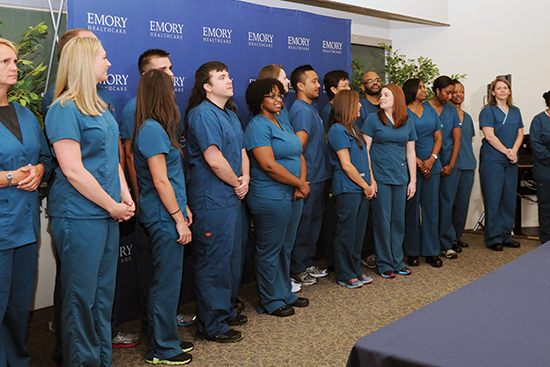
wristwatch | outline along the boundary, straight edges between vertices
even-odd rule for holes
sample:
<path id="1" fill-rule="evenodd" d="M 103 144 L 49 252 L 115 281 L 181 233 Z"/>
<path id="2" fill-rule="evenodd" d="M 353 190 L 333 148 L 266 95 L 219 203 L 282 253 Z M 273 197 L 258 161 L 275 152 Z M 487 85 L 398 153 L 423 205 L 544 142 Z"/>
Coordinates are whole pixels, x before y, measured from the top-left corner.
<path id="1" fill-rule="evenodd" d="M 8 184 L 7 187 L 11 186 L 11 182 L 13 177 L 12 171 L 8 171 L 6 175 L 7 180 Z"/>
<path id="2" fill-rule="evenodd" d="M 436 154 L 432 154 L 430 155 L 434 157 L 434 159 L 438 159 L 438 156 Z"/>

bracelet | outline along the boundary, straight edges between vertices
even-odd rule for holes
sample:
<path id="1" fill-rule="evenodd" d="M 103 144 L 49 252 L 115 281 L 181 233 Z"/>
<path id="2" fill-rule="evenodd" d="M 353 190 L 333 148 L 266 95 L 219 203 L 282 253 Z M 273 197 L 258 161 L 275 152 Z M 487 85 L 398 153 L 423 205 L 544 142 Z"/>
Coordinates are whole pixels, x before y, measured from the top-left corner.
<path id="1" fill-rule="evenodd" d="M 169 214 L 172 216 L 176 214 L 182 210 L 179 208 L 178 209 L 178 210 L 173 213 Z"/>

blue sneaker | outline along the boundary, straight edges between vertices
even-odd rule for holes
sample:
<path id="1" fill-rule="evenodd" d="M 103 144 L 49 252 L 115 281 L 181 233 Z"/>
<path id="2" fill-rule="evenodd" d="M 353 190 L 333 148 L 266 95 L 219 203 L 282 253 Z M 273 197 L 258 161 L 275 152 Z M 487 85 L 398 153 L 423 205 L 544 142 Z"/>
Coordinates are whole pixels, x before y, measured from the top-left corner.
<path id="1" fill-rule="evenodd" d="M 373 278 L 365 275 L 366 274 L 362 274 L 358 279 L 362 282 L 363 285 L 366 284 L 372 283 L 373 282 Z"/>
<path id="2" fill-rule="evenodd" d="M 363 286 L 363 282 L 361 281 L 357 278 L 354 278 L 349 280 L 343 281 L 339 280 L 338 283 L 339 284 L 345 286 L 349 288 L 358 288 Z"/>
<path id="3" fill-rule="evenodd" d="M 413 271 L 406 267 L 403 268 L 397 272 L 398 274 L 403 275 L 410 275 L 412 272 Z"/>

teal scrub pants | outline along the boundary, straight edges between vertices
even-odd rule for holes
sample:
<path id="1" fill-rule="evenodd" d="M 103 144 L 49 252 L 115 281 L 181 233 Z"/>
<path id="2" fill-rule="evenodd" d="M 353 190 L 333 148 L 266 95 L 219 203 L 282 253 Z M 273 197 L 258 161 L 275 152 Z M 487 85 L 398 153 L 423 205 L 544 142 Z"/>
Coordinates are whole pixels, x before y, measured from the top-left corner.
<path id="1" fill-rule="evenodd" d="M 403 244 L 405 225 L 405 212 L 407 185 L 390 185 L 381 183 L 377 183 L 378 191 L 376 197 L 371 200 L 373 218 L 375 247 L 376 251 L 378 272 L 382 273 L 386 271 L 398 271 L 405 267 L 403 260 L 404 255 L 403 250 Z"/>
<path id="2" fill-rule="evenodd" d="M 1 322 L 0 333 L 0 367 L 11 366 L 30 367 L 31 356 L 26 341 L 29 319 L 29 311 L 34 294 L 35 275 L 37 264 L 37 242 L 10 249 L 0 250 L 0 318 Z"/>
<path id="3" fill-rule="evenodd" d="M 439 199 L 439 237 L 441 250 L 447 250 L 452 249 L 452 245 L 456 240 L 456 235 L 452 220 L 453 206 L 457 191 L 460 176 L 457 169 L 453 169 L 452 173 L 448 176 L 440 178 Z"/>
<path id="4" fill-rule="evenodd" d="M 464 230 L 468 212 L 470 198 L 474 180 L 474 170 L 459 170 L 458 173 L 459 177 L 458 182 L 458 186 L 454 202 L 452 216 L 452 221 L 456 237 L 454 243 L 458 242 L 462 235 Z"/>
<path id="5" fill-rule="evenodd" d="M 335 196 L 337 221 L 334 239 L 335 268 L 336 278 L 337 281 L 346 281 L 352 279 L 361 277 L 363 272 L 360 266 L 362 249 L 365 233 L 369 210 L 370 201 L 366 199 L 364 193 L 343 193 Z"/>
<path id="6" fill-rule="evenodd" d="M 115 290 L 119 240 L 119 224 L 111 219 L 78 219 L 51 217 L 51 231 L 59 258 L 61 269 L 61 284 L 62 306 L 61 311 L 64 366 L 92 366 L 111 367 L 111 317 Z"/>
<path id="7" fill-rule="evenodd" d="M 439 255 L 440 251 L 438 235 L 439 213 L 439 197 L 440 173 L 432 174 L 430 178 L 426 179 L 419 173 L 417 173 L 416 193 L 406 204 L 404 248 L 406 256 L 435 256 Z"/>
<path id="8" fill-rule="evenodd" d="M 315 183 L 310 183 L 310 193 L 303 201 L 303 210 L 296 236 L 294 247 L 291 254 L 291 261 L 290 270 L 291 274 L 298 274 L 304 272 L 308 267 L 313 266 L 317 248 L 317 243 L 320 234 L 323 221 L 325 206 L 325 199 L 324 195 L 326 181 Z"/>
<path id="9" fill-rule="evenodd" d="M 253 196 L 249 194 L 247 198 L 247 203 L 253 218 L 256 238 L 256 276 L 260 299 L 257 308 L 258 313 L 272 313 L 279 308 L 294 303 L 298 297 L 291 291 L 290 272 L 290 260 L 300 218 L 302 214 L 303 200 L 290 201 L 286 200 L 275 200 Z"/>
<path id="10" fill-rule="evenodd" d="M 518 174 L 518 164 L 504 166 L 493 162 L 480 161 L 479 167 L 481 188 L 483 195 L 485 211 L 485 220 L 484 239 L 487 247 L 497 244 L 507 243 L 511 242 L 511 233 L 513 226 L 515 217 L 516 197 Z"/>
<path id="11" fill-rule="evenodd" d="M 145 225 L 151 245 L 153 274 L 149 291 L 148 314 L 148 334 L 149 338 L 146 359 L 152 360 L 155 355 L 161 359 L 168 359 L 182 353 L 175 316 L 177 312 L 183 267 L 184 246 L 175 241 L 179 236 L 177 232 L 175 222 L 171 221 L 163 221 Z"/>
<path id="12" fill-rule="evenodd" d="M 242 256 L 241 251 L 243 246 L 242 235 L 242 209 L 240 204 L 225 208 L 206 210 L 193 210 L 194 222 L 192 226 L 195 261 L 195 288 L 196 308 L 198 319 L 198 325 L 197 329 L 200 333 L 209 337 L 215 337 L 229 331 L 227 321 L 237 317 L 234 307 L 234 296 L 239 286 L 241 275 L 239 273 L 242 268 Z"/>

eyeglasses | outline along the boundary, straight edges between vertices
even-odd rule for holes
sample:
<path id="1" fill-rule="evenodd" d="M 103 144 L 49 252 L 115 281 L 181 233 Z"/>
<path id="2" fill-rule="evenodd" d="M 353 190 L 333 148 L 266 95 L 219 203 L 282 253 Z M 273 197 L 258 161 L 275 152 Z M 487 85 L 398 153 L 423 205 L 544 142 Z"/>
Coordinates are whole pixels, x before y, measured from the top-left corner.
<path id="1" fill-rule="evenodd" d="M 274 100 L 278 98 L 282 100 L 284 96 L 285 95 L 281 94 L 275 95 L 277 94 L 274 94 L 270 95 L 264 95 L 264 98 L 269 98 Z"/>
<path id="2" fill-rule="evenodd" d="M 377 83 L 381 83 L 381 79 L 379 78 L 375 79 L 369 79 L 363 83 L 362 83 L 363 85 L 367 84 L 371 84 L 375 82 Z"/>

